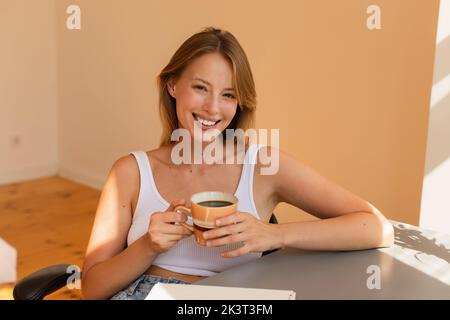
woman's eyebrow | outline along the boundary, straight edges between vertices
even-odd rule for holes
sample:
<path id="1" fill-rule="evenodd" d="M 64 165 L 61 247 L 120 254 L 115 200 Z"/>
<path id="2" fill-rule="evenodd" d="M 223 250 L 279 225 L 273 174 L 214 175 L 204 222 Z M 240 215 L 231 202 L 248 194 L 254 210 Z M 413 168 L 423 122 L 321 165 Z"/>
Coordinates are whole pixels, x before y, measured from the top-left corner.
<path id="1" fill-rule="evenodd" d="M 197 80 L 202 82 L 210 86 L 212 86 L 211 83 L 210 83 L 207 81 L 203 79 L 196 77 L 191 79 L 192 80 Z M 234 91 L 234 88 L 227 88 L 225 89 L 223 90 L 230 90 Z"/>

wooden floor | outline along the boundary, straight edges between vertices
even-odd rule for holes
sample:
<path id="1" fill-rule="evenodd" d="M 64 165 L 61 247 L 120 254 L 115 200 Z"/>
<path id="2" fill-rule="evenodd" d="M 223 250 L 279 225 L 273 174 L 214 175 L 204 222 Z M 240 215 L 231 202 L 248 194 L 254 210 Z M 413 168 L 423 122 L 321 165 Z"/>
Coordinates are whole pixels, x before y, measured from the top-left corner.
<path id="1" fill-rule="evenodd" d="M 100 191 L 57 177 L 52 177 L 30 181 L 0 186 L 0 237 L 16 248 L 18 253 L 18 280 L 36 270 L 53 264 L 64 263 L 76 264 L 81 268 L 95 214 L 96 207 L 100 196 Z M 66 287 L 51 295 L 46 299 L 81 299 L 80 290 L 70 290 Z M 3 288 L 0 292 L 0 299 L 12 298 L 12 292 Z"/>

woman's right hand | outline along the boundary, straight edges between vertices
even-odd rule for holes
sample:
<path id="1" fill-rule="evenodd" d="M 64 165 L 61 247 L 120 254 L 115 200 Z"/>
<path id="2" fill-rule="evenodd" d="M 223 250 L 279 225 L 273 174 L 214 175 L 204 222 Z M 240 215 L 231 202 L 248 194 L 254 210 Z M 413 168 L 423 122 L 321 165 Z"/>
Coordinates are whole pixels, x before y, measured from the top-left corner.
<path id="1" fill-rule="evenodd" d="M 163 212 L 154 212 L 151 216 L 147 234 L 150 246 L 152 250 L 159 254 L 167 251 L 172 247 L 180 240 L 190 236 L 193 232 L 181 224 L 180 223 L 188 221 L 186 214 L 173 211 L 177 205 L 185 205 L 185 200 L 181 199 L 172 202 L 167 210 Z"/>

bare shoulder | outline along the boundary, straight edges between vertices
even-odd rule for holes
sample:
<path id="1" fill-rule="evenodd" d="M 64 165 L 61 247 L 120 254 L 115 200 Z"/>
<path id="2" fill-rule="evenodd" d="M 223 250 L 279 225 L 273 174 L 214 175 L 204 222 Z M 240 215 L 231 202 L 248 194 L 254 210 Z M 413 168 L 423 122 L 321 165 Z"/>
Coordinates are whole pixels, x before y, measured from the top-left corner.
<path id="1" fill-rule="evenodd" d="M 280 149 L 276 147 L 270 146 L 263 146 L 259 148 L 256 160 L 255 168 L 260 176 L 265 178 L 266 182 L 274 182 L 277 177 L 279 172 L 281 168 L 285 169 L 287 164 L 289 166 L 293 158 L 285 152 Z"/>
<path id="2" fill-rule="evenodd" d="M 259 181 L 263 183 L 276 204 L 280 202 L 286 202 L 287 199 L 284 197 L 286 187 L 292 185 L 293 178 L 297 181 L 305 181 L 308 175 L 311 175 L 312 169 L 308 166 L 295 158 L 295 157 L 279 148 L 271 146 L 262 146 L 258 152 L 257 162 L 255 166 L 255 173 L 258 172 L 257 174 Z"/>
<path id="3" fill-rule="evenodd" d="M 270 181 L 274 181 L 281 178 L 284 173 L 288 172 L 293 169 L 299 170 L 304 169 L 305 171 L 308 167 L 307 165 L 298 160 L 293 156 L 287 152 L 280 149 L 276 147 L 270 146 L 264 146 L 259 149 L 257 160 L 257 165 L 262 169 L 266 168 L 266 175 Z"/>
<path id="4" fill-rule="evenodd" d="M 297 159 L 291 154 L 276 147 L 270 146 L 264 146 L 259 149 L 258 158 L 258 167 L 262 173 L 266 183 L 270 184 L 273 191 L 280 202 L 284 202 L 287 200 L 283 196 L 283 190 L 292 183 L 294 178 L 297 182 L 306 181 L 307 176 L 313 173 L 319 175 L 311 169 L 309 166 Z M 271 167 L 271 171 L 267 169 Z M 266 170 L 264 175 L 264 169 Z"/>
<path id="5" fill-rule="evenodd" d="M 112 167 L 119 172 L 127 172 L 125 171 L 130 170 L 137 169 L 138 168 L 135 160 L 133 155 L 129 154 L 128 154 L 117 159 L 114 163 Z"/>
<path id="6" fill-rule="evenodd" d="M 139 182 L 140 174 L 138 165 L 136 160 L 134 156 L 130 154 L 123 156 L 116 160 L 113 165 L 111 171 L 113 171 L 117 176 L 122 181 L 126 183 L 134 183 Z M 166 162 L 167 157 L 170 156 L 170 150 L 168 151 L 167 147 L 161 147 L 146 151 L 148 158 L 158 162 Z"/>
<path id="7" fill-rule="evenodd" d="M 135 187 L 138 186 L 137 182 L 139 182 L 140 175 L 139 172 L 139 168 L 137 164 L 136 160 L 133 155 L 129 154 L 121 157 L 115 161 L 111 169 L 110 174 L 114 175 L 117 180 L 125 184 L 129 187 L 134 185 Z"/>
<path id="8" fill-rule="evenodd" d="M 337 183 L 327 178 L 308 165 L 289 154 L 276 148 L 271 147 L 267 150 L 272 153 L 275 160 L 278 155 L 279 166 L 277 172 L 267 178 L 271 186 L 272 191 L 279 202 L 285 202 L 303 210 L 321 219 L 340 216 L 352 212 L 372 212 L 378 214 L 380 211 L 367 201 L 356 195 Z"/>

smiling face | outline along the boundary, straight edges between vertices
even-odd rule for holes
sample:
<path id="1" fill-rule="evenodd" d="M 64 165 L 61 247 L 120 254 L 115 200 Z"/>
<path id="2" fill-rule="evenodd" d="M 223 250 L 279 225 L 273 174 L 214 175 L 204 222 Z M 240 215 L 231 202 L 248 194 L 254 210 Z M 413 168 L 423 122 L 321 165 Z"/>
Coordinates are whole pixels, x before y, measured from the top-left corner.
<path id="1" fill-rule="evenodd" d="M 183 72 L 177 81 L 169 81 L 168 88 L 170 95 L 176 99 L 176 110 L 179 128 L 184 128 L 190 131 L 191 137 L 194 137 L 194 128 L 197 124 L 204 134 L 209 134 L 211 139 L 211 129 L 215 129 L 219 132 L 224 131 L 231 122 L 237 110 L 237 100 L 235 91 L 233 90 L 232 79 L 233 74 L 230 62 L 219 53 L 210 53 L 201 56 L 190 63 Z M 218 134 L 212 135 L 214 139 Z"/>

